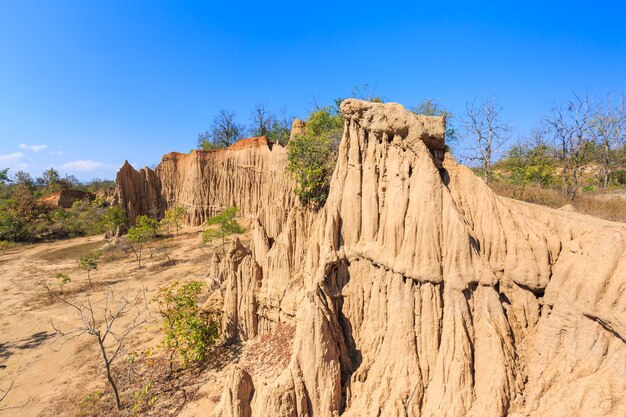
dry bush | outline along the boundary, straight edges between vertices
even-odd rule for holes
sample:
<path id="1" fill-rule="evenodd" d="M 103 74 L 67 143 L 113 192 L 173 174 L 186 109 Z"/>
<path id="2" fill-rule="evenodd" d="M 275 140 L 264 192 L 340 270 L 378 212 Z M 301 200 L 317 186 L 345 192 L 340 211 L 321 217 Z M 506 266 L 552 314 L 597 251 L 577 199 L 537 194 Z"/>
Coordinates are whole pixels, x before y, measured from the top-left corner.
<path id="1" fill-rule="evenodd" d="M 566 197 L 557 190 L 532 186 L 523 187 L 499 182 L 490 183 L 491 188 L 499 195 L 531 203 L 543 205 L 555 208 L 559 208 L 571 203 L 578 212 L 589 215 L 608 220 L 626 222 L 626 200 L 618 198 L 605 198 L 601 195 L 585 195 L 580 192 L 573 203 Z"/>
<path id="2" fill-rule="evenodd" d="M 626 222 L 626 200 L 617 198 L 609 198 L 605 199 L 598 197 L 581 195 L 576 200 L 573 205 L 579 212 L 609 220 L 615 221 Z"/>
<path id="3" fill-rule="evenodd" d="M 542 188 L 535 186 L 519 186 L 498 182 L 494 182 L 489 185 L 497 194 L 503 196 L 527 202 L 537 204 L 548 206 L 554 208 L 559 208 L 569 203 L 569 199 L 559 192 L 552 189 Z"/>

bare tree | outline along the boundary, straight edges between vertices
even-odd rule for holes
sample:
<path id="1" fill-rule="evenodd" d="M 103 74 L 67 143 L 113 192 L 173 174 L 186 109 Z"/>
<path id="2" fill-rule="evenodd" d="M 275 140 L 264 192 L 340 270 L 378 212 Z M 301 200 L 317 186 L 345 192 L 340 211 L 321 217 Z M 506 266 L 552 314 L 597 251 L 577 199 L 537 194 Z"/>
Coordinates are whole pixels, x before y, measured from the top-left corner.
<path id="1" fill-rule="evenodd" d="M 276 122 L 276 117 L 271 113 L 267 104 L 262 102 L 261 104 L 257 104 L 251 114 L 250 119 L 252 125 L 251 136 L 266 136 L 272 127 Z"/>
<path id="2" fill-rule="evenodd" d="M 82 302 L 72 301 L 54 292 L 47 284 L 43 283 L 50 296 L 56 298 L 76 311 L 79 321 L 78 326 L 68 331 L 60 330 L 52 321 L 52 326 L 56 331 L 61 344 L 58 350 L 71 339 L 84 335 L 92 336 L 97 342 L 105 368 L 108 381 L 114 394 L 116 405 L 119 410 L 122 406 L 115 378 L 112 369 L 112 365 L 115 360 L 124 350 L 124 344 L 128 335 L 139 326 L 148 322 L 149 316 L 148 304 L 145 290 L 139 290 L 133 298 L 126 295 L 117 298 L 110 288 L 106 291 L 104 299 L 95 305 L 89 296 Z M 131 316 L 131 321 L 122 325 L 119 320 L 126 316 Z"/>
<path id="3" fill-rule="evenodd" d="M 294 119 L 293 115 L 288 113 L 287 107 L 280 107 L 278 115 L 274 119 L 270 130 L 267 135 L 270 140 L 274 143 L 277 143 L 283 146 L 286 146 L 288 142 L 290 137 L 292 124 Z"/>
<path id="4" fill-rule="evenodd" d="M 9 382 L 9 386 L 5 389 L 0 388 L 0 404 L 6 399 L 10 392 L 14 390 L 16 388 L 12 380 L 10 384 Z M 30 398 L 23 403 L 19 405 L 15 405 L 6 407 L 0 407 L 0 411 L 15 410 L 23 407 L 30 402 Z"/>
<path id="5" fill-rule="evenodd" d="M 599 149 L 600 171 L 601 181 L 603 188 L 608 188 L 610 179 L 615 170 L 624 163 L 625 155 L 618 155 L 617 151 L 626 144 L 626 114 L 624 96 L 620 96 L 618 101 L 614 102 L 613 97 L 609 95 L 604 105 L 604 109 L 599 109 L 593 117 L 591 123 L 591 134 L 596 145 Z"/>
<path id="6" fill-rule="evenodd" d="M 245 127 L 235 121 L 235 113 L 223 109 L 218 112 L 213 121 L 210 130 L 204 133 L 199 134 L 198 139 L 198 146 L 202 149 L 212 149 L 212 147 L 221 148 L 230 146 L 243 137 L 245 131 Z"/>
<path id="7" fill-rule="evenodd" d="M 9 385 L 6 389 L 1 389 L 0 387 L 0 403 L 1 403 L 7 398 L 8 394 L 16 388 L 13 381 L 11 381 Z M 4 411 L 17 409 L 22 408 L 28 404 L 31 400 L 30 396 L 25 402 L 19 405 L 10 406 L 4 407 L 0 407 L 0 412 Z"/>
<path id="8" fill-rule="evenodd" d="M 478 161 L 481 165 L 483 176 L 486 182 L 491 181 L 491 171 L 493 159 L 495 155 L 508 138 L 511 130 L 510 126 L 501 119 L 502 107 L 496 104 L 494 98 L 477 103 L 476 100 L 466 103 L 466 110 L 462 121 L 464 132 L 468 138 L 470 154 L 468 158 L 474 161 Z"/>
<path id="9" fill-rule="evenodd" d="M 564 104 L 553 106 L 546 121 L 553 138 L 553 145 L 555 149 L 557 158 L 561 162 L 562 190 L 572 201 L 576 198 L 580 177 L 584 164 L 590 156 L 591 133 L 590 128 L 593 112 L 592 106 L 588 95 L 580 96 L 574 94 L 574 98 Z"/>
<path id="10" fill-rule="evenodd" d="M 0 389 L 0 403 L 2 403 L 8 395 L 13 388 L 13 382 L 11 382 L 9 386 L 4 390 Z M 0 410 L 2 410 L 1 408 Z"/>

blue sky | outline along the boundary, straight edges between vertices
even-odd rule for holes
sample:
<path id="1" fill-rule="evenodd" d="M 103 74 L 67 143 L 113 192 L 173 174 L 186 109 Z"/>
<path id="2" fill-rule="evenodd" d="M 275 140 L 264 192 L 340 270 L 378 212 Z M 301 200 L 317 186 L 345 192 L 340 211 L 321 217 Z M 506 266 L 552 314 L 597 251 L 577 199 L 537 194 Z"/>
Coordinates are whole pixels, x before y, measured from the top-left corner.
<path id="1" fill-rule="evenodd" d="M 349 95 L 355 85 L 368 84 L 387 99 L 410 106 L 427 97 L 437 98 L 454 113 L 461 114 L 467 100 L 495 97 L 504 108 L 504 116 L 521 135 L 529 130 L 547 112 L 553 100 L 566 100 L 573 90 L 600 98 L 608 93 L 626 91 L 626 3 L 614 1 L 576 2 L 501 2 L 496 7 L 486 2 L 320 2 L 291 2 L 95 1 L 54 1 L 0 0 L 0 168 L 24 169 L 36 175 L 51 165 L 84 180 L 96 177 L 112 177 L 126 158 L 137 167 L 158 163 L 162 154 L 172 151 L 187 152 L 195 146 L 198 133 L 207 129 L 215 113 L 222 108 L 235 111 L 240 122 L 247 122 L 254 104 L 265 102 L 275 111 L 284 106 L 295 116 L 304 117 L 316 101 L 324 104 L 336 97 Z"/>

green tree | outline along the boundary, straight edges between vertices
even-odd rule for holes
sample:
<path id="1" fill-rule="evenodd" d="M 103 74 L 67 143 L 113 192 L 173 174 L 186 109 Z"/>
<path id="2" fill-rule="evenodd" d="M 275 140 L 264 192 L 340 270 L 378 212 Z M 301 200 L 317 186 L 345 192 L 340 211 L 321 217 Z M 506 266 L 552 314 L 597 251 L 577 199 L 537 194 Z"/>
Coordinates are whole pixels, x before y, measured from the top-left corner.
<path id="1" fill-rule="evenodd" d="M 212 151 L 224 148 L 223 146 L 219 146 L 213 143 L 211 133 L 208 131 L 198 134 L 198 138 L 197 141 L 198 145 L 197 146 L 199 150 L 208 151 Z"/>
<path id="2" fill-rule="evenodd" d="M 100 206 L 100 201 L 97 199 L 91 202 L 89 199 L 85 199 L 74 202 L 71 209 L 77 217 L 81 233 L 87 235 L 92 235 L 102 233 L 104 230 L 103 219 L 104 213 L 106 209 Z"/>
<path id="3" fill-rule="evenodd" d="M 49 205 L 43 204 L 35 198 L 27 187 L 22 185 L 12 185 L 10 198 L 0 202 L 0 240 L 5 240 L 13 242 L 20 242 L 27 241 L 32 242 L 45 236 L 49 229 L 52 211 Z"/>
<path id="4" fill-rule="evenodd" d="M 84 185 L 85 190 L 94 193 L 100 190 L 110 188 L 115 188 L 115 181 L 111 180 L 104 179 L 98 178 L 94 178 L 86 183 Z"/>
<path id="5" fill-rule="evenodd" d="M 89 285 L 92 286 L 92 283 L 90 277 L 90 271 L 98 269 L 98 263 L 100 258 L 102 254 L 99 250 L 95 250 L 90 252 L 79 257 L 79 259 L 77 260 L 79 268 L 85 270 L 87 274 Z"/>
<path id="6" fill-rule="evenodd" d="M 106 231 L 110 232 L 113 234 L 115 234 L 120 226 L 124 226 L 128 224 L 128 220 L 125 212 L 123 208 L 119 205 L 115 205 L 108 208 L 104 214 L 102 220 L 103 225 Z"/>
<path id="7" fill-rule="evenodd" d="M 53 211 L 52 217 L 60 236 L 72 238 L 83 235 L 83 228 L 79 218 L 79 215 L 76 209 L 66 209 L 60 208 Z"/>
<path id="8" fill-rule="evenodd" d="M 197 299 L 205 287 L 205 283 L 198 281 L 183 283 L 176 281 L 169 285 L 159 288 L 156 298 L 162 320 L 162 328 L 165 335 L 162 344 L 165 349 L 169 351 L 169 360 L 170 376 L 173 372 L 174 358 L 178 356 L 184 369 L 191 363 L 204 360 L 209 346 L 218 338 L 218 325 L 197 306 Z"/>
<path id="9" fill-rule="evenodd" d="M 27 222 L 22 219 L 12 210 L 2 209 L 0 212 L 0 240 L 4 241 L 13 242 L 33 241 L 34 237 L 30 232 Z"/>
<path id="10" fill-rule="evenodd" d="M 159 222 L 144 215 L 137 217 L 135 227 L 130 228 L 127 234 L 127 243 L 135 255 L 139 268 L 142 268 L 141 261 L 143 245 L 156 237 L 159 226 Z"/>
<path id="11" fill-rule="evenodd" d="M 304 134 L 296 136 L 288 145 L 288 162 L 286 170 L 297 182 L 295 191 L 302 202 L 317 208 L 322 207 L 328 196 L 331 175 L 336 164 L 339 145 L 343 131 L 343 125 L 344 121 L 338 105 L 319 108 L 313 111 L 306 120 Z"/>
<path id="12" fill-rule="evenodd" d="M 531 136 L 528 140 L 519 142 L 509 148 L 505 153 L 504 157 L 496 164 L 495 168 L 499 171 L 504 172 L 504 177 L 514 184 L 525 186 L 529 184 L 535 184 L 543 188 L 551 186 L 554 182 L 557 162 L 554 157 L 554 150 L 543 139 L 542 133 L 538 129 L 533 129 Z"/>
<path id="13" fill-rule="evenodd" d="M 14 179 L 14 184 L 23 186 L 30 190 L 31 192 L 34 191 L 35 187 L 35 182 L 30 174 L 26 172 L 22 171 L 19 171 L 15 174 Z"/>
<path id="14" fill-rule="evenodd" d="M 11 181 L 8 174 L 9 168 L 5 168 L 7 169 L 1 169 L 0 172 L 0 184 L 3 185 L 7 183 L 11 182 Z"/>
<path id="15" fill-rule="evenodd" d="M 238 234 L 242 233 L 246 230 L 237 222 L 236 217 L 239 211 L 238 207 L 231 207 L 226 209 L 218 215 L 210 218 L 207 222 L 207 226 L 217 226 L 217 228 L 209 228 L 204 231 L 202 237 L 203 242 L 207 244 L 211 242 L 215 239 L 220 239 L 222 243 L 218 246 L 222 248 L 223 253 L 225 253 L 226 237 L 232 234 Z"/>
<path id="16" fill-rule="evenodd" d="M 169 227 L 172 226 L 176 229 L 176 236 L 178 236 L 179 230 L 186 217 L 187 213 L 186 208 L 179 206 L 175 206 L 165 211 L 165 216 L 163 222 L 168 228 L 168 235 L 169 233 Z"/>
<path id="17" fill-rule="evenodd" d="M 62 189 L 61 184 L 61 178 L 59 172 L 52 167 L 43 172 L 41 177 L 37 178 L 36 182 L 40 187 L 44 189 L 44 193 L 47 194 L 59 191 Z"/>

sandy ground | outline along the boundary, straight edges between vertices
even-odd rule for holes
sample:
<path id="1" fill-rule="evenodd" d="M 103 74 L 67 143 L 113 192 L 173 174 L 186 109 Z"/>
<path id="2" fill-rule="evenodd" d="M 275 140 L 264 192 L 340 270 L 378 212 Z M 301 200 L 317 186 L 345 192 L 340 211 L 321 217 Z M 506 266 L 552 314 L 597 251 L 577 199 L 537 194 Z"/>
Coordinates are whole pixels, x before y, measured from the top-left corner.
<path id="1" fill-rule="evenodd" d="M 153 297 L 158 286 L 176 279 L 204 279 L 208 259 L 207 252 L 201 248 L 200 229 L 189 228 L 171 240 L 171 257 L 177 263 L 167 268 L 161 265 L 165 259 L 161 253 L 150 258 L 150 250 L 145 250 L 144 268 L 139 269 L 133 255 L 118 251 L 104 251 L 103 260 L 96 271 L 92 271 L 93 291 L 89 287 L 85 271 L 78 270 L 76 257 L 93 249 L 106 247 L 106 241 L 99 237 L 79 238 L 66 241 L 20 246 L 11 250 L 0 258 L 0 390 L 4 391 L 12 385 L 12 389 L 0 406 L 0 416 L 37 416 L 58 398 L 70 395 L 79 398 L 107 388 L 96 344 L 90 336 L 84 335 L 68 341 L 62 345 L 62 340 L 57 339 L 51 322 L 65 331 L 76 328 L 78 316 L 71 308 L 58 301 L 51 302 L 44 288 L 36 283 L 44 278 L 55 288 L 54 273 L 61 272 L 68 274 L 73 281 L 63 288 L 67 296 L 75 300 L 84 300 L 90 291 L 93 301 L 101 300 L 108 287 L 117 295 L 132 294 L 145 287 L 148 299 Z M 127 342 L 128 352 L 156 346 L 160 339 L 157 326 L 145 327 L 136 329 Z"/>

